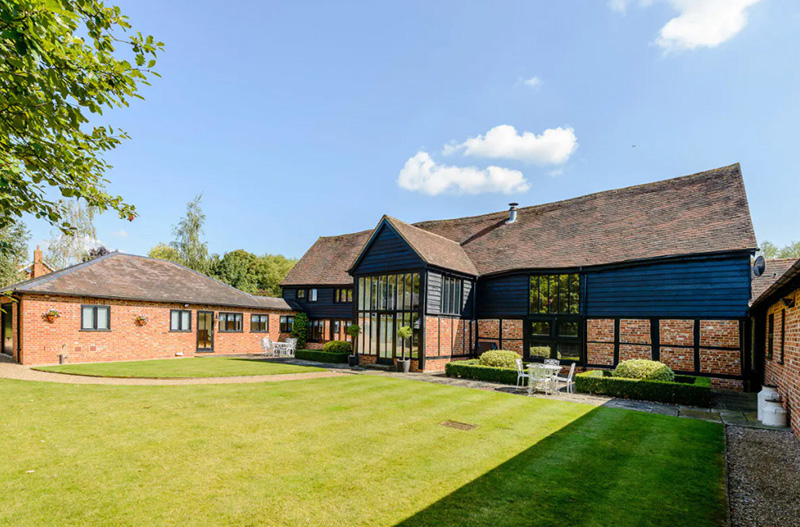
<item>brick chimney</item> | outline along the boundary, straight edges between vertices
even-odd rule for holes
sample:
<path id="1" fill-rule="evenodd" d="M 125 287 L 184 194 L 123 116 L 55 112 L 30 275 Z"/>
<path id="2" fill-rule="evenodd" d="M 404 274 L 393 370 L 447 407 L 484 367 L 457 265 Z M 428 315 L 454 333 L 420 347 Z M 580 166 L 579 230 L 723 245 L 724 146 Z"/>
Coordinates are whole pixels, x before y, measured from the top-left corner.
<path id="1" fill-rule="evenodd" d="M 33 264 L 31 270 L 31 278 L 37 278 L 41 276 L 45 275 L 49 273 L 49 269 L 44 265 L 43 260 L 43 254 L 38 244 L 34 252 L 34 257 Z"/>

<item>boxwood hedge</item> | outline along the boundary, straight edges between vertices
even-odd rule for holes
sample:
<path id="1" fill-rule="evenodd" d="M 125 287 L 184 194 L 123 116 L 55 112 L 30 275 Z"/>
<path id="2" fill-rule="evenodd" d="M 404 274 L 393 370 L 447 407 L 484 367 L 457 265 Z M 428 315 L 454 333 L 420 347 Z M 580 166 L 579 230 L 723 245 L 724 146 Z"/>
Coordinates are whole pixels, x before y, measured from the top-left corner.
<path id="1" fill-rule="evenodd" d="M 477 359 L 470 359 L 470 360 L 450 362 L 445 367 L 445 373 L 449 377 L 468 379 L 507 384 L 516 384 L 517 378 L 517 372 L 515 368 L 505 368 L 485 366 L 480 365 Z"/>
<path id="2" fill-rule="evenodd" d="M 313 350 L 303 349 L 295 351 L 295 358 L 305 360 L 330 363 L 347 363 L 349 353 L 332 353 L 319 350 Z"/>
<path id="3" fill-rule="evenodd" d="M 575 388 L 579 392 L 639 400 L 707 407 L 711 402 L 711 382 L 709 378 L 677 375 L 674 382 L 629 379 L 625 378 L 613 377 L 612 372 L 604 370 L 592 370 L 576 375 L 575 380 Z"/>

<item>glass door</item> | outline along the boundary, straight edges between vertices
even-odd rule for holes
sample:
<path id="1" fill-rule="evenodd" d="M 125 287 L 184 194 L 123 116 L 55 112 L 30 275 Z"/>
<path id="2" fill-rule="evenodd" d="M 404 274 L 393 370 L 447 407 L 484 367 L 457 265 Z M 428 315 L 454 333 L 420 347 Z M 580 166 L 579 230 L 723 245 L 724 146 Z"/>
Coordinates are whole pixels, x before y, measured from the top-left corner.
<path id="1" fill-rule="evenodd" d="M 380 313 L 379 333 L 378 362 L 385 364 L 392 364 L 394 355 L 395 326 L 394 321 L 394 314 Z"/>
<path id="2" fill-rule="evenodd" d="M 4 304 L 2 308 L 2 350 L 1 348 L 2 353 L 9 355 L 13 355 L 12 342 L 13 335 L 12 324 L 12 314 L 11 312 L 12 308 L 11 304 Z"/>
<path id="3" fill-rule="evenodd" d="M 214 317 L 213 312 L 203 311 L 198 311 L 197 316 L 197 352 L 213 352 L 213 339 Z"/>
<path id="4" fill-rule="evenodd" d="M 528 319 L 526 326 L 526 360 L 541 361 L 546 358 L 558 359 L 565 362 L 580 362 L 582 354 L 582 344 L 581 317 L 566 316 L 539 316 Z"/>

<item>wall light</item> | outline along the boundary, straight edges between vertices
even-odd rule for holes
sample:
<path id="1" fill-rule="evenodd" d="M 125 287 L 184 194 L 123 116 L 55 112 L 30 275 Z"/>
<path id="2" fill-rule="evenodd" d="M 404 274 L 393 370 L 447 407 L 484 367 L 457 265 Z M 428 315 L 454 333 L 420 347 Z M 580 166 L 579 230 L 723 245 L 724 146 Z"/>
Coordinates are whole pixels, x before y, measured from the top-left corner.
<path id="1" fill-rule="evenodd" d="M 787 297 L 782 299 L 782 303 L 783 303 L 785 307 L 790 308 L 794 307 L 795 303 L 795 299 L 792 297 Z"/>

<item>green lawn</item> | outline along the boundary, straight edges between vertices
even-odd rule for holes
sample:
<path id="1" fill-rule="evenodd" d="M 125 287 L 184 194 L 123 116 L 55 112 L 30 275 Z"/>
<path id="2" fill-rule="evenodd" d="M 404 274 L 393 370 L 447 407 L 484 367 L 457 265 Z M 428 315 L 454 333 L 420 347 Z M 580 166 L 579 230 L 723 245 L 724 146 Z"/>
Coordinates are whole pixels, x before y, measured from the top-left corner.
<path id="1" fill-rule="evenodd" d="M 29 526 L 115 525 L 234 526 L 552 526 L 724 526 L 723 429 L 719 424 L 375 376 L 355 376 L 259 384 L 168 386 L 77 385 L 0 380 L 0 450 L 4 459 L 0 466 L 0 525 Z M 471 432 L 440 426 L 446 419 L 477 425 Z"/>
<path id="2" fill-rule="evenodd" d="M 80 364 L 71 364 L 33 368 L 42 371 L 106 377 L 175 378 L 240 376 L 287 374 L 326 371 L 320 368 L 240 358 L 210 357 L 189 358 Z"/>

